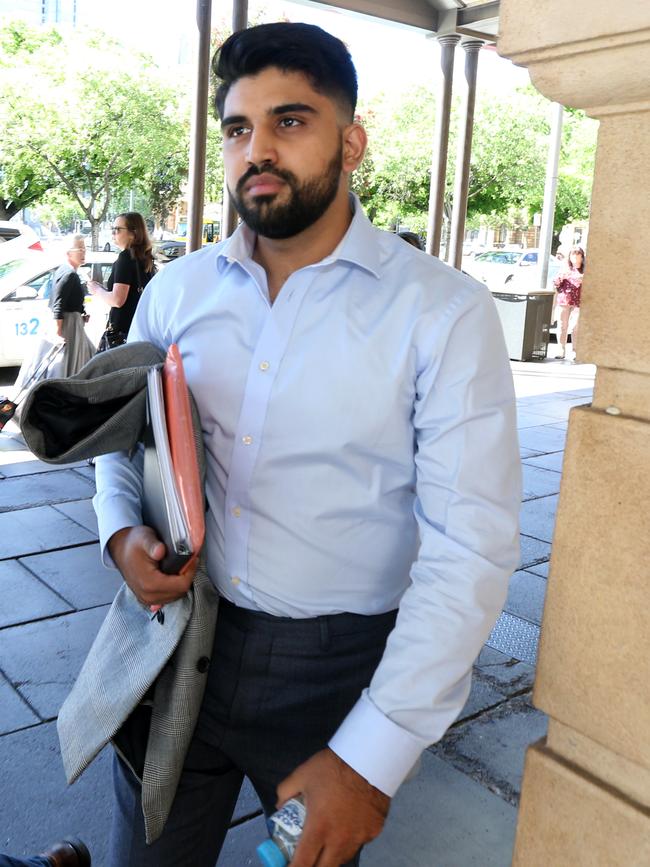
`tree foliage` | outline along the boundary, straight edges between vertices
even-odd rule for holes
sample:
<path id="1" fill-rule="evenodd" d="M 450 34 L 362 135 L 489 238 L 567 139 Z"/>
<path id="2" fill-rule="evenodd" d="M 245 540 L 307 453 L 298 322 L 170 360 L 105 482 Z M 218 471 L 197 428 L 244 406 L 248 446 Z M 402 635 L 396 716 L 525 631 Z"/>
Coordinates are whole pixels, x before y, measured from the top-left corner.
<path id="1" fill-rule="evenodd" d="M 4 54 L 0 63 L 0 85 L 3 91 L 2 128 L 0 132 L 0 154 L 2 158 L 2 197 L 13 208 L 20 198 L 22 207 L 40 198 L 46 188 L 63 188 L 91 223 L 95 244 L 97 225 L 106 217 L 113 196 L 148 179 L 159 207 L 178 191 L 178 176 L 182 175 L 186 141 L 185 125 L 177 119 L 175 95 L 158 80 L 153 62 L 99 33 L 78 31 L 68 34 L 64 43 L 55 31 L 32 31 L 23 24 L 9 24 L 3 29 L 0 40 L 16 47 L 13 53 Z"/>

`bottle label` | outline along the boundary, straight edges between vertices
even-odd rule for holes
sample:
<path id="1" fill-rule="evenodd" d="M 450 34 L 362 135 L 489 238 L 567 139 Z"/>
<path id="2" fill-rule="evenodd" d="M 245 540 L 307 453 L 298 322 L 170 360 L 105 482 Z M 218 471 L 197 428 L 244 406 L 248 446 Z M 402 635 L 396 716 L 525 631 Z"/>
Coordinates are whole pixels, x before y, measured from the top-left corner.
<path id="1" fill-rule="evenodd" d="M 299 800 L 292 798 L 285 803 L 271 818 L 271 822 L 288 837 L 297 840 L 302 832 L 306 816 L 306 809 L 304 804 Z"/>

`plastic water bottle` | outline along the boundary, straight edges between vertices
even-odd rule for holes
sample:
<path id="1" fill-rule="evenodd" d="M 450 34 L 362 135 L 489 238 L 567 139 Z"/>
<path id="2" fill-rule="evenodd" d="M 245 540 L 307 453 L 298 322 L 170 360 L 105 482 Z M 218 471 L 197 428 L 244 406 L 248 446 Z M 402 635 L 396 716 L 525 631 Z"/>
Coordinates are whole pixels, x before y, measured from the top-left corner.
<path id="1" fill-rule="evenodd" d="M 261 862 L 264 867 L 286 867 L 293 858 L 303 829 L 306 816 L 306 808 L 301 797 L 290 798 L 268 821 L 271 839 L 265 841 L 256 848 Z"/>

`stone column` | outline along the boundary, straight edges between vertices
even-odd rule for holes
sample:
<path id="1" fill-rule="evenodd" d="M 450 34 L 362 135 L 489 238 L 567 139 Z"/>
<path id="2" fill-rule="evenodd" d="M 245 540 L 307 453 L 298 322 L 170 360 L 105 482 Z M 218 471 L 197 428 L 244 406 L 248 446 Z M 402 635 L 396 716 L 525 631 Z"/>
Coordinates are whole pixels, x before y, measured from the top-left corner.
<path id="1" fill-rule="evenodd" d="M 222 212 L 222 226 L 221 237 L 222 239 L 231 235 L 237 227 L 238 217 L 237 212 L 230 198 L 224 178 Z M 233 33 L 246 28 L 248 25 L 248 0 L 233 0 L 232 19 L 232 27 Z"/>
<path id="2" fill-rule="evenodd" d="M 196 5 L 197 55 L 197 65 L 191 123 L 188 187 L 188 218 L 187 253 L 200 249 L 202 245 L 206 147 L 208 101 L 209 91 L 211 0 L 197 0 Z"/>
<path id="3" fill-rule="evenodd" d="M 650 621 L 650 278 L 645 253 L 650 221 L 650 3 L 620 0 L 614 11 L 609 0 L 548 0 L 542 5 L 525 0 L 502 0 L 500 53 L 529 68 L 534 85 L 551 100 L 582 109 L 600 121 L 580 329 L 579 358 L 598 365 L 593 404 L 571 412 L 535 688 L 534 703 L 549 715 L 548 737 L 528 750 L 513 864 L 519 867 L 629 867 L 650 864 Z"/>
<path id="4" fill-rule="evenodd" d="M 452 34 L 437 38 L 440 48 L 440 63 L 442 76 L 439 83 L 436 105 L 436 118 L 434 136 L 434 146 L 432 155 L 426 252 L 435 256 L 439 256 L 443 219 L 450 118 L 455 47 L 460 40 L 459 35 Z"/>
<path id="5" fill-rule="evenodd" d="M 448 262 L 457 269 L 461 268 L 462 253 L 467 207 L 471 150 L 476 89 L 476 83 L 479 52 L 484 43 L 480 40 L 471 39 L 463 42 L 462 46 L 466 53 L 465 64 L 465 75 L 467 87 L 464 102 L 464 107 L 460 121 L 451 228 L 450 234 Z"/>

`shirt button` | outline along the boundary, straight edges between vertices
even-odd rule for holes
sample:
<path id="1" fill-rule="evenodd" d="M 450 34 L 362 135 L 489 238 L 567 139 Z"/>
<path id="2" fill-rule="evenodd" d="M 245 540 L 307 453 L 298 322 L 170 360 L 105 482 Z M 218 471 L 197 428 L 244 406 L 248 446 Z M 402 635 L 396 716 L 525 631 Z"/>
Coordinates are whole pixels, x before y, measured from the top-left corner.
<path id="1" fill-rule="evenodd" d="M 208 656 L 203 656 L 198 659 L 196 666 L 198 673 L 206 673 L 208 670 L 210 664 L 210 660 Z"/>
<path id="2" fill-rule="evenodd" d="M 231 583 L 236 586 L 240 583 L 241 579 L 237 576 L 233 576 L 231 579 Z"/>
<path id="3" fill-rule="evenodd" d="M 268 370 L 271 364 L 267 361 L 262 361 L 259 365 L 259 369 L 264 372 Z"/>
<path id="4" fill-rule="evenodd" d="M 253 440 L 252 436 L 248 435 L 246 435 L 242 437 L 242 442 L 246 445 L 248 445 L 252 444 Z"/>
<path id="5" fill-rule="evenodd" d="M 236 506 L 231 509 L 231 512 L 234 517 L 240 517 L 241 515 L 241 511 L 240 507 Z"/>

